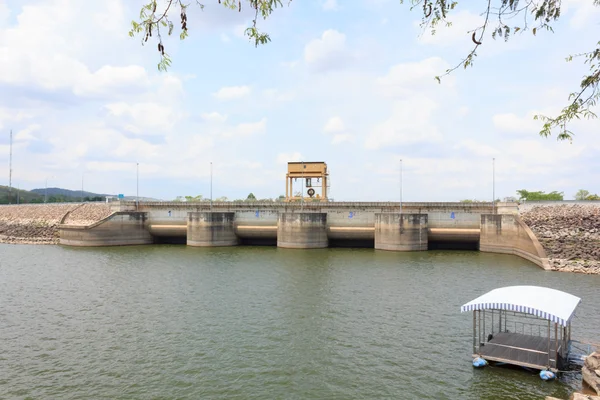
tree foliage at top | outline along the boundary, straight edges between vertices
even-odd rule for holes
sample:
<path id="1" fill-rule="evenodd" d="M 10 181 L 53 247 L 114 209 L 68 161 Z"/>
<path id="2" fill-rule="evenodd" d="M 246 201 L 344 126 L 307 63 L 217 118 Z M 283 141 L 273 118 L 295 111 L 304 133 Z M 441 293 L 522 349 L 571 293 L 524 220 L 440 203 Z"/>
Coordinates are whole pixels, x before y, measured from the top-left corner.
<path id="1" fill-rule="evenodd" d="M 132 21 L 129 36 L 134 37 L 138 35 L 142 35 L 142 45 L 154 38 L 157 42 L 157 49 L 160 54 L 160 61 L 158 65 L 158 71 L 166 71 L 171 64 L 171 59 L 166 51 L 163 39 L 163 35 L 171 36 L 175 28 L 175 21 L 179 22 L 180 28 L 179 38 L 182 40 L 188 37 L 187 16 L 187 10 L 190 4 L 186 4 L 181 0 L 167 0 L 159 9 L 158 0 L 146 0 L 139 14 L 139 19 Z M 260 16 L 265 19 L 271 15 L 275 8 L 284 6 L 281 0 L 244 0 L 244 7 L 250 7 L 255 13 L 251 26 L 247 27 L 243 33 L 256 45 L 265 44 L 271 41 L 270 37 L 267 33 L 259 31 L 257 24 Z M 217 0 L 219 4 L 233 11 L 242 12 L 242 0 Z M 197 0 L 195 5 L 204 10 L 204 4 Z M 169 16 L 178 13 L 174 19 Z"/>
<path id="2" fill-rule="evenodd" d="M 596 194 L 592 194 L 588 191 L 583 189 L 580 189 L 575 195 L 575 200 L 584 201 L 596 200 L 600 200 L 600 196 Z"/>
<path id="3" fill-rule="evenodd" d="M 474 65 L 477 52 L 484 44 L 486 38 L 509 40 L 513 36 L 528 31 L 535 35 L 542 30 L 553 31 L 552 26 L 561 16 L 562 0 L 488 0 L 479 3 L 482 8 L 483 23 L 479 26 L 473 26 L 469 32 L 473 46 L 469 53 L 454 66 L 435 78 L 440 83 L 442 77 L 461 67 L 466 68 Z M 557 139 L 572 141 L 574 134 L 569 128 L 569 123 L 574 120 L 595 118 L 596 114 L 592 111 L 600 96 L 599 86 L 600 80 L 600 41 L 595 47 L 586 52 L 565 57 L 568 62 L 575 58 L 582 59 L 589 67 L 589 72 L 583 76 L 578 88 L 568 95 L 568 101 L 558 116 L 535 115 L 533 119 L 540 120 L 543 124 L 539 134 L 544 137 L 548 137 L 557 132 Z M 159 8 L 157 0 L 144 0 L 148 2 L 141 8 L 139 19 L 133 21 L 129 36 L 141 35 L 143 44 L 154 38 L 157 42 L 157 49 L 160 54 L 159 71 L 166 71 L 171 64 L 171 59 L 165 49 L 163 35 L 171 36 L 175 28 L 175 20 L 170 15 L 176 15 L 176 20 L 180 26 L 179 38 L 183 40 L 188 36 L 187 17 L 187 9 L 189 5 L 180 0 L 166 0 Z M 257 46 L 271 41 L 269 34 L 258 30 L 259 18 L 268 19 L 277 7 L 283 7 L 282 0 L 216 0 L 220 5 L 240 13 L 243 7 L 250 7 L 255 14 L 251 24 L 245 31 L 245 35 Z M 457 9 L 458 1 L 450 0 L 400 0 L 400 3 L 409 3 L 411 10 L 418 10 L 422 15 L 421 27 L 435 35 L 439 26 L 451 26 L 450 16 Z M 600 0 L 587 0 L 596 6 L 600 6 Z M 204 10 L 204 4 L 196 0 L 196 5 Z"/>
<path id="4" fill-rule="evenodd" d="M 524 189 L 516 191 L 519 196 L 519 200 L 526 201 L 562 201 L 564 196 L 563 192 L 551 191 L 553 192 L 547 193 L 540 191 L 535 191 L 531 192 Z"/>

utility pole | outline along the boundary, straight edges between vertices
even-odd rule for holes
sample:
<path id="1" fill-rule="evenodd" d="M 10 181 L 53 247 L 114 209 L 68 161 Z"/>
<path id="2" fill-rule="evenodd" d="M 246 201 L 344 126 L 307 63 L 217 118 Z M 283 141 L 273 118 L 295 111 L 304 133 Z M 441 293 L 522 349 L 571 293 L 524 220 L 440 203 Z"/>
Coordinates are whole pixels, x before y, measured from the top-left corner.
<path id="1" fill-rule="evenodd" d="M 303 160 L 302 163 L 302 181 L 301 198 L 301 212 L 303 212 L 304 196 L 304 170 L 305 166 Z"/>
<path id="2" fill-rule="evenodd" d="M 402 214 L 402 187 L 403 183 L 402 170 L 402 159 L 400 159 L 400 204 L 399 210 L 400 208 L 400 214 Z"/>
<path id="3" fill-rule="evenodd" d="M 139 162 L 137 162 L 136 165 L 136 211 L 139 210 Z"/>
<path id="4" fill-rule="evenodd" d="M 9 161 L 9 183 L 8 200 L 9 204 L 12 204 L 12 151 L 13 139 L 12 128 L 10 131 L 10 140 Z"/>
<path id="5" fill-rule="evenodd" d="M 212 191 L 213 175 L 213 171 L 212 160 L 210 163 L 210 209 L 212 212 L 213 195 Z"/>
<path id="6" fill-rule="evenodd" d="M 81 201 L 83 204 L 84 194 L 84 173 L 82 173 L 81 186 Z"/>
<path id="7" fill-rule="evenodd" d="M 493 158 L 493 213 L 496 214 L 496 205 L 495 188 L 495 158 Z"/>

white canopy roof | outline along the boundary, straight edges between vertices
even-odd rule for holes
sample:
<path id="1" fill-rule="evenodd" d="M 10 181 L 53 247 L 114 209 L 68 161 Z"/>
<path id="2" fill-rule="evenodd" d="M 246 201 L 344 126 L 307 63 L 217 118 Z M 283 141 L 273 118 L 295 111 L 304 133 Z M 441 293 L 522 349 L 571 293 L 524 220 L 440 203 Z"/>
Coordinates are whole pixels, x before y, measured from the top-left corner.
<path id="1" fill-rule="evenodd" d="M 581 299 L 568 293 L 553 289 L 544 287 L 532 286 L 511 286 L 509 287 L 497 288 L 461 306 L 461 312 L 489 309 L 499 309 L 532 314 L 545 319 L 567 326 L 573 315 Z"/>

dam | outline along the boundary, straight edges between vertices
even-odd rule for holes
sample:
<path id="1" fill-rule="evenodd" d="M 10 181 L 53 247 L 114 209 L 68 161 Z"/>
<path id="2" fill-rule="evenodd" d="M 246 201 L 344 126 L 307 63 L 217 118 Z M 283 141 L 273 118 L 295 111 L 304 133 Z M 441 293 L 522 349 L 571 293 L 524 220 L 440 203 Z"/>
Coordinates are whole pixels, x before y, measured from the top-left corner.
<path id="1" fill-rule="evenodd" d="M 424 251 L 430 249 L 466 249 L 518 255 L 531 261 L 545 269 L 549 268 L 547 255 L 535 236 L 519 217 L 517 203 L 443 203 L 421 202 L 406 203 L 392 202 L 332 202 L 328 201 L 280 202 L 158 202 L 115 201 L 111 203 L 111 215 L 90 225 L 59 224 L 60 244 L 70 246 L 105 246 L 162 243 L 178 243 L 202 247 L 249 245 L 268 245 L 296 249 L 313 249 L 333 246 L 366 247 L 390 251 Z"/>

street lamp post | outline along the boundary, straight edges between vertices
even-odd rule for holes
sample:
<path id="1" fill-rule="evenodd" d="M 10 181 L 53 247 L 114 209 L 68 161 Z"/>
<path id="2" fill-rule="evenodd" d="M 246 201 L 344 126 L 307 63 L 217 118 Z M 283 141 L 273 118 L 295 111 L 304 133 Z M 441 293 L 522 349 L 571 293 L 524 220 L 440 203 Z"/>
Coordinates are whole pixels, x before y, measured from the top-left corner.
<path id="1" fill-rule="evenodd" d="M 213 171 L 212 160 L 210 163 L 210 209 L 212 212 L 213 195 L 212 191 L 213 177 Z"/>
<path id="2" fill-rule="evenodd" d="M 301 200 L 301 212 L 303 212 L 304 196 L 304 170 L 305 166 L 303 160 L 302 163 L 302 179 Z"/>
<path id="3" fill-rule="evenodd" d="M 137 162 L 136 165 L 136 210 L 139 210 L 139 162 Z"/>
<path id="4" fill-rule="evenodd" d="M 493 158 L 493 213 L 496 214 L 496 205 L 495 188 L 495 158 Z"/>
<path id="5" fill-rule="evenodd" d="M 400 201 L 399 206 L 400 214 L 402 214 L 402 187 L 403 181 L 402 172 L 402 159 L 400 159 Z"/>

